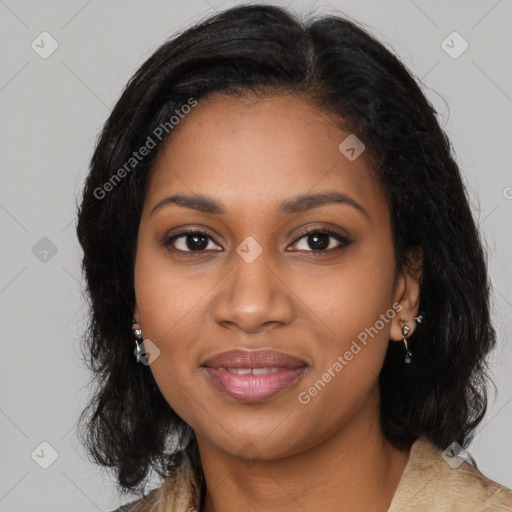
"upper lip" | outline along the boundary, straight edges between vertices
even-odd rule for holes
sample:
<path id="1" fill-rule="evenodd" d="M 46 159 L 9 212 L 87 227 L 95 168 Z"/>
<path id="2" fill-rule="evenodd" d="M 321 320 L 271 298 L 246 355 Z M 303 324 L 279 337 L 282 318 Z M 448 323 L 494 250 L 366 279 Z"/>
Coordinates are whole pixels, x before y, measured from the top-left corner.
<path id="1" fill-rule="evenodd" d="M 291 355 L 273 350 L 267 349 L 261 349 L 257 350 L 233 350 L 217 354 L 203 362 L 201 365 L 213 368 L 270 368 L 274 367 L 297 368 L 307 366 L 306 362 Z"/>

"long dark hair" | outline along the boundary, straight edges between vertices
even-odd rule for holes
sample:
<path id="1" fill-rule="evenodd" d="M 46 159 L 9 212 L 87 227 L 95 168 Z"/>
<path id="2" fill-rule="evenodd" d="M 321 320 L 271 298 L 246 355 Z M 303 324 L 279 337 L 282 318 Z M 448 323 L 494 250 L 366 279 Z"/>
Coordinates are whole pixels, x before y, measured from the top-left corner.
<path id="1" fill-rule="evenodd" d="M 401 345 L 390 343 L 380 377 L 383 434 L 394 446 L 404 447 L 423 434 L 444 450 L 453 440 L 464 446 L 471 438 L 486 409 L 486 356 L 496 342 L 489 312 L 489 282 L 483 245 L 468 203 L 467 193 L 448 138 L 439 124 L 434 109 L 401 61 L 357 23 L 339 16 L 314 17 L 305 22 L 281 7 L 250 4 L 225 10 L 184 31 L 161 46 L 131 78 L 104 127 L 96 146 L 78 214 L 77 236 L 84 252 L 83 265 L 91 311 L 84 339 L 84 355 L 98 388 L 79 419 L 79 432 L 95 462 L 115 470 L 120 491 L 140 491 L 150 469 L 165 477 L 179 465 L 183 454 L 197 454 L 197 444 L 190 427 L 172 410 L 158 388 L 148 367 L 135 361 L 132 325 L 134 299 L 134 259 L 140 218 L 154 158 L 173 130 L 168 120 L 184 106 L 216 92 L 232 96 L 267 94 L 300 94 L 319 109 L 336 117 L 344 128 L 364 142 L 368 159 L 387 197 L 390 208 L 397 269 L 415 266 L 407 251 L 422 248 L 420 310 L 424 317 L 409 340 L 414 353 L 412 364 L 404 365 Z M 131 158 L 151 137 L 155 148 L 135 163 Z"/>

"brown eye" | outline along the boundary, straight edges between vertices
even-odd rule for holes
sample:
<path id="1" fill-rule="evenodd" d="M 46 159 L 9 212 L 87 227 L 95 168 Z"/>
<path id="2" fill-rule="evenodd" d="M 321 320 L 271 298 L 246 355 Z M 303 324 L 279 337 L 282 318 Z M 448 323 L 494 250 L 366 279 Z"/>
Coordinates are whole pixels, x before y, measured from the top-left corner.
<path id="1" fill-rule="evenodd" d="M 349 240 L 341 234 L 331 230 L 323 229 L 318 229 L 314 230 L 307 230 L 303 232 L 301 237 L 294 242 L 294 246 L 303 239 L 305 239 L 303 246 L 309 247 L 311 251 L 304 247 L 298 249 L 308 252 L 319 253 L 325 253 L 342 249 L 350 244 Z"/>
<path id="2" fill-rule="evenodd" d="M 164 246 L 176 251 L 187 252 L 204 252 L 209 247 L 209 242 L 213 240 L 207 233 L 195 230 L 187 230 L 165 239 Z"/>

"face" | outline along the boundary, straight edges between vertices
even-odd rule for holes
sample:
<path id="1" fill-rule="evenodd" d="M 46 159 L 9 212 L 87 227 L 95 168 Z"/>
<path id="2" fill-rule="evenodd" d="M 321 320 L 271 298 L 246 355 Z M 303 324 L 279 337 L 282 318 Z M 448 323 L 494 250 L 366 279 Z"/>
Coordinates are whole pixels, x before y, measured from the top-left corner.
<path id="1" fill-rule="evenodd" d="M 338 148 L 348 135 L 299 96 L 286 96 L 246 100 L 215 95 L 201 101 L 176 128 L 156 160 L 140 223 L 135 269 L 136 311 L 144 336 L 161 351 L 149 367 L 165 399 L 179 416 L 193 428 L 199 439 L 235 456 L 249 446 L 262 458 L 269 459 L 297 453 L 318 444 L 334 433 L 378 414 L 378 378 L 390 337 L 401 339 L 397 324 L 403 287 L 396 281 L 389 209 L 384 196 L 368 166 L 364 152 L 358 158 L 349 160 Z M 280 369 L 273 375 L 227 375 L 202 365 L 218 353 L 234 350 L 271 349 L 292 356 L 302 363 L 301 369 Z M 302 195 L 337 194 L 341 201 L 299 200 Z M 208 202 L 163 201 L 177 194 L 188 197 L 205 196 Z M 250 390 L 250 379 L 259 391 Z"/>

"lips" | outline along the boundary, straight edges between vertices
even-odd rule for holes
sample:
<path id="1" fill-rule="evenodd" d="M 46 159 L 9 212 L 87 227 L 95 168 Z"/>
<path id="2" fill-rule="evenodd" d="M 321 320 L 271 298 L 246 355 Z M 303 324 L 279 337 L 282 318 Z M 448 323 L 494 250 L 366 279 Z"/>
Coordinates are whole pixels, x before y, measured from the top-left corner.
<path id="1" fill-rule="evenodd" d="M 268 400 L 295 383 L 304 373 L 308 366 L 306 362 L 288 354 L 271 350 L 234 350 L 218 354 L 206 360 L 202 365 L 205 369 L 210 381 L 219 390 L 240 402 L 253 403 Z"/>
<path id="2" fill-rule="evenodd" d="M 217 354 L 203 362 L 202 366 L 213 368 L 283 368 L 294 369 L 307 366 L 306 362 L 291 355 L 273 350 L 262 349 L 258 350 L 234 350 Z"/>

